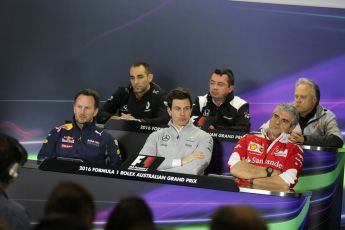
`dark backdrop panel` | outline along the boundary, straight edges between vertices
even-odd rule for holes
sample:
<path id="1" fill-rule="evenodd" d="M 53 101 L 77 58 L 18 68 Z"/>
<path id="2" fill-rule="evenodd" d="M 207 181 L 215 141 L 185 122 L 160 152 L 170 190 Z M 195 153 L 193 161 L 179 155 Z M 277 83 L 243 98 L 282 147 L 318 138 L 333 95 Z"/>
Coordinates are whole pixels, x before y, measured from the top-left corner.
<path id="1" fill-rule="evenodd" d="M 275 104 L 279 102 L 289 102 L 293 100 L 293 86 L 299 76 L 308 76 L 320 84 L 322 91 L 321 103 L 334 111 L 338 118 L 343 131 L 345 127 L 343 77 L 345 70 L 345 10 L 341 9 L 246 3 L 218 0 L 148 0 L 144 1 L 66 0 L 53 1 L 35 0 L 2 0 L 0 4 L 0 98 L 0 131 L 12 134 L 26 144 L 35 144 L 36 151 L 45 135 L 55 126 L 71 118 L 72 97 L 76 91 L 86 87 L 98 90 L 103 101 L 119 86 L 128 84 L 128 68 L 133 62 L 144 60 L 151 64 L 155 75 L 155 81 L 167 90 L 180 85 L 191 88 L 194 96 L 206 93 L 211 72 L 218 67 L 230 67 L 235 71 L 236 85 L 235 93 L 251 103 L 252 130 L 256 130 L 260 124 L 268 119 Z"/>
<path id="2" fill-rule="evenodd" d="M 256 130 L 262 122 L 267 121 L 276 103 L 293 101 L 294 82 L 301 76 L 307 76 L 316 81 L 321 87 L 321 103 L 336 113 L 342 132 L 345 132 L 345 96 L 344 87 L 345 59 L 345 9 L 339 9 L 234 2 L 225 0 L 119 0 L 115 1 L 103 0 L 29 0 L 0 0 L 0 131 L 13 135 L 23 143 L 34 159 L 46 134 L 55 126 L 72 117 L 72 99 L 76 91 L 82 88 L 93 88 L 99 91 L 103 102 L 118 86 L 128 84 L 128 68 L 133 62 L 144 61 L 150 63 L 154 72 L 154 80 L 167 90 L 180 85 L 191 88 L 194 96 L 206 93 L 211 72 L 216 68 L 225 67 L 231 68 L 235 74 L 236 93 L 251 104 L 252 130 Z"/>

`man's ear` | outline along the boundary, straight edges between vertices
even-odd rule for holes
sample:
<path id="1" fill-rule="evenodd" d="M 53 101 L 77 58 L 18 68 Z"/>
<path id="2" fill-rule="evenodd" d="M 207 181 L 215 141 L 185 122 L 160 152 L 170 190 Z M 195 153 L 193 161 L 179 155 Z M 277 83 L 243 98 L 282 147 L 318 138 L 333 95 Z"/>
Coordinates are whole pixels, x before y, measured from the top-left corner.
<path id="1" fill-rule="evenodd" d="M 294 129 L 295 129 L 296 125 L 291 125 L 290 129 L 289 130 L 289 134 L 291 134 Z"/>
<path id="2" fill-rule="evenodd" d="M 171 115 L 171 111 L 170 107 L 167 107 L 167 111 L 170 117 L 173 115 Z"/>
<path id="3" fill-rule="evenodd" d="M 232 85 L 228 87 L 230 88 L 229 93 L 233 92 L 235 87 L 236 86 Z"/>
<path id="4" fill-rule="evenodd" d="M 149 83 L 150 82 L 152 82 L 153 78 L 153 74 L 152 73 L 148 74 Z"/>
<path id="5" fill-rule="evenodd" d="M 315 96 L 313 96 L 313 105 L 315 106 L 317 103 L 317 97 Z"/>
<path id="6" fill-rule="evenodd" d="M 95 117 L 98 113 L 99 109 L 97 107 L 96 109 L 93 116 Z"/>

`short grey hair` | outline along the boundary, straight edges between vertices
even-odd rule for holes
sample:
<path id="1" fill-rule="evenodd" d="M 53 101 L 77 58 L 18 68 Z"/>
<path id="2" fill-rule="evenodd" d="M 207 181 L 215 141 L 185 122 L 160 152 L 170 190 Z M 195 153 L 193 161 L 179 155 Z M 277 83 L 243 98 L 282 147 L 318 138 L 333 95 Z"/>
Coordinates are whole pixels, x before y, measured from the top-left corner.
<path id="1" fill-rule="evenodd" d="M 274 111 L 278 110 L 279 109 L 286 111 L 287 111 L 294 116 L 294 118 L 291 122 L 292 126 L 294 126 L 298 124 L 299 120 L 299 114 L 295 107 L 293 105 L 285 103 L 281 103 L 283 104 L 278 104 L 275 109 Z"/>
<path id="2" fill-rule="evenodd" d="M 301 77 L 303 78 L 299 78 L 295 85 L 295 88 L 300 85 L 303 84 L 309 85 L 309 86 L 313 88 L 313 96 L 317 96 L 316 93 L 315 86 L 315 82 L 305 77 Z"/>
<path id="3" fill-rule="evenodd" d="M 308 85 L 313 89 L 312 94 L 312 95 L 316 97 L 317 100 L 316 105 L 318 105 L 320 100 L 320 97 L 321 95 L 319 86 L 312 80 L 309 79 L 305 77 L 301 77 L 303 78 L 299 78 L 295 85 L 295 88 L 300 85 L 303 84 Z"/>

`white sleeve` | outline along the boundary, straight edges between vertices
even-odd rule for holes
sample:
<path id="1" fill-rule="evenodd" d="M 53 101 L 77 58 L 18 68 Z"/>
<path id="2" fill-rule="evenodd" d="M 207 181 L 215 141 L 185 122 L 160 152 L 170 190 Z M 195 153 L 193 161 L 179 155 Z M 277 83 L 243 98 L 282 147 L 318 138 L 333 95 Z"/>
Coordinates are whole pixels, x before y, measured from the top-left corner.
<path id="1" fill-rule="evenodd" d="M 295 169 L 288 169 L 288 170 L 280 174 L 279 176 L 290 186 L 291 184 L 295 184 L 295 183 L 297 179 L 297 170 Z"/>
<path id="2" fill-rule="evenodd" d="M 237 152 L 233 152 L 229 159 L 228 164 L 230 167 L 230 168 L 234 166 L 235 164 L 241 160 L 240 157 L 240 156 Z"/>

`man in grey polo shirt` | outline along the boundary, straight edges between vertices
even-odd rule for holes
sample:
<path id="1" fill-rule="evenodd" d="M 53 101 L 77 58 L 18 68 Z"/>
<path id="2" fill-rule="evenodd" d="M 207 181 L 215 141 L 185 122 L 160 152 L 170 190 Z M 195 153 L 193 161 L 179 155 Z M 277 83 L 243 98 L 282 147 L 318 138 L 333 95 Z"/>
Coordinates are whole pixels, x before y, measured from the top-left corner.
<path id="1" fill-rule="evenodd" d="M 192 109 L 192 102 L 189 90 L 179 87 L 169 92 L 167 96 L 167 102 L 168 106 L 167 110 L 171 118 L 168 128 L 164 128 L 153 133 L 148 138 L 139 155 L 149 155 L 166 157 L 165 159 L 159 167 L 158 170 L 181 173 L 199 175 L 203 175 L 205 170 L 210 163 L 213 146 L 213 140 L 210 135 L 192 124 L 190 120 Z"/>

